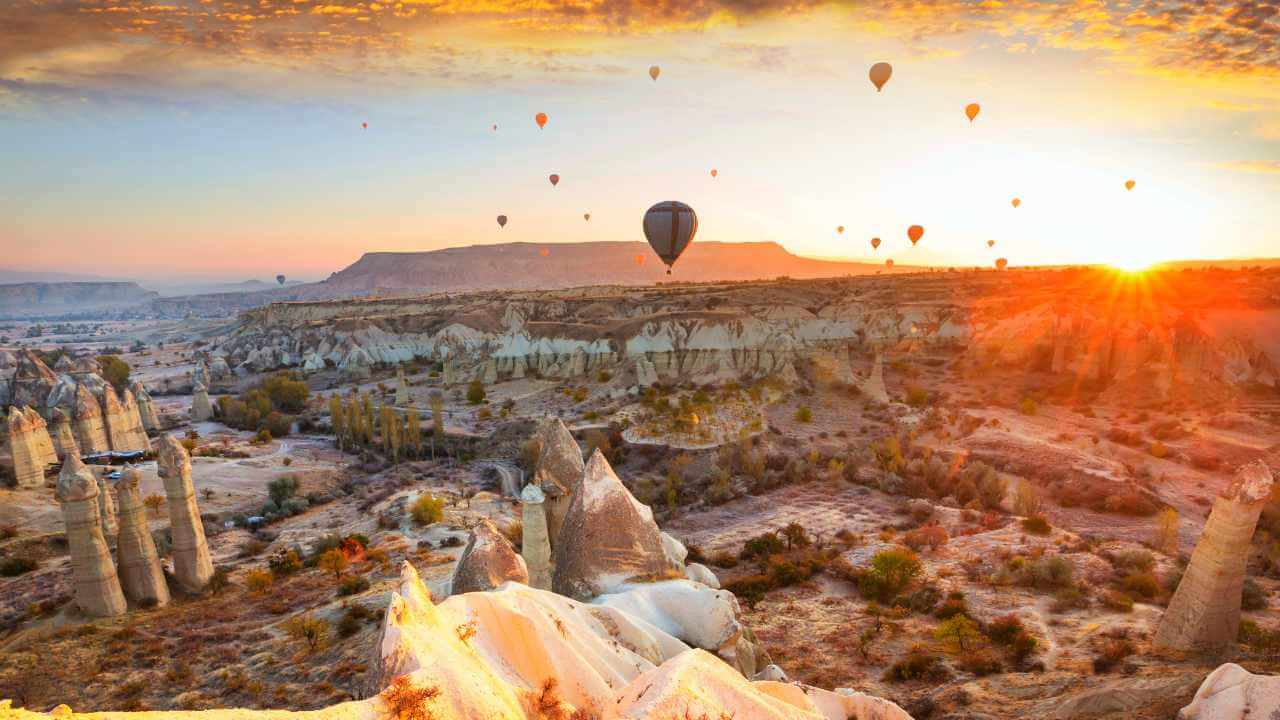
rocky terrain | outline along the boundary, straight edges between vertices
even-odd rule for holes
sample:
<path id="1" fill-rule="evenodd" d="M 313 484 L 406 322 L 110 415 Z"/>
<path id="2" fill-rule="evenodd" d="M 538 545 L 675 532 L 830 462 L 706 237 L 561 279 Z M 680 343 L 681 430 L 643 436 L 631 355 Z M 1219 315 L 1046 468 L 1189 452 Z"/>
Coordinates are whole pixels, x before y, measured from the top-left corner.
<path id="1" fill-rule="evenodd" d="M 159 297 L 158 293 L 146 290 L 131 282 L 36 282 L 0 285 L 0 318 L 50 316 L 81 313 L 102 313 L 140 305 Z"/>

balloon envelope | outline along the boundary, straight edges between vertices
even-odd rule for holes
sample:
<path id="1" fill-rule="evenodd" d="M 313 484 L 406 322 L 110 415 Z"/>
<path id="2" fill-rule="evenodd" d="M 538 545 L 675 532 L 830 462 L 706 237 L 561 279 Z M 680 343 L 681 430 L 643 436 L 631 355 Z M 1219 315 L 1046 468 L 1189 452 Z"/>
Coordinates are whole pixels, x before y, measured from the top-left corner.
<path id="1" fill-rule="evenodd" d="M 276 277 L 277 284 L 283 285 L 286 279 L 286 276 L 282 274 L 278 274 Z"/>
<path id="2" fill-rule="evenodd" d="M 362 129 L 367 129 L 368 127 L 368 123 L 366 122 L 362 122 Z"/>
<path id="3" fill-rule="evenodd" d="M 1011 202 L 1012 207 L 1016 208 L 1020 206 L 1021 202 L 1022 201 L 1018 198 L 1013 198 Z"/>
<path id="4" fill-rule="evenodd" d="M 894 260 L 890 258 L 885 261 L 885 263 L 886 267 L 890 267 L 890 268 L 894 266 Z"/>
<path id="5" fill-rule="evenodd" d="M 907 234 L 913 246 L 920 240 L 924 233 L 923 227 L 919 225 L 913 225 L 908 228 Z"/>
<path id="6" fill-rule="evenodd" d="M 838 234 L 843 234 L 844 230 L 845 229 L 843 225 L 838 225 L 840 226 L 837 226 L 836 230 Z"/>
<path id="7" fill-rule="evenodd" d="M 1125 182 L 1126 189 L 1131 191 L 1136 184 L 1134 180 L 1130 179 Z"/>
<path id="8" fill-rule="evenodd" d="M 592 214 L 588 213 L 584 213 L 583 217 L 585 221 L 589 221 Z"/>
<path id="9" fill-rule="evenodd" d="M 547 114 L 543 112 L 540 112 L 535 115 L 535 121 L 538 127 L 541 129 L 545 126 L 548 120 Z"/>
<path id="10" fill-rule="evenodd" d="M 869 75 L 870 80 L 875 86 L 879 93 L 892 75 L 892 66 L 886 62 L 877 62 L 870 68 Z"/>
<path id="11" fill-rule="evenodd" d="M 714 168 L 710 170 L 710 176 L 714 178 L 718 176 L 718 170 Z"/>
<path id="12" fill-rule="evenodd" d="M 497 215 L 497 221 L 501 228 L 506 226 L 508 220 L 506 215 Z"/>
<path id="13" fill-rule="evenodd" d="M 497 124 L 493 124 L 492 127 L 492 131 L 496 131 L 498 129 L 498 125 Z"/>
<path id="14" fill-rule="evenodd" d="M 1000 270 L 1004 270 L 1008 263 L 1007 259 L 1002 257 L 996 259 L 995 264 L 996 268 Z"/>
<path id="15" fill-rule="evenodd" d="M 649 68 L 649 74 L 652 79 L 656 81 L 661 71 L 659 66 L 654 65 Z"/>
<path id="16" fill-rule="evenodd" d="M 988 240 L 987 243 L 988 248 L 990 248 L 994 246 L 995 242 L 994 240 Z"/>
<path id="17" fill-rule="evenodd" d="M 672 266 L 692 241 L 697 231 L 698 221 L 696 214 L 689 205 L 677 201 L 662 201 L 647 209 L 643 219 L 643 227 L 644 233 L 652 249 L 668 267 L 668 275 Z"/>
<path id="18" fill-rule="evenodd" d="M 549 249 L 547 248 L 541 248 L 539 251 L 540 256 L 544 257 L 548 257 L 550 253 Z"/>
<path id="19" fill-rule="evenodd" d="M 881 239 L 878 237 L 873 237 L 870 241 L 871 246 L 876 250 L 881 244 Z"/>
<path id="20" fill-rule="evenodd" d="M 560 179 L 559 175 L 554 173 L 549 176 L 549 180 L 553 187 L 557 185 Z"/>
<path id="21" fill-rule="evenodd" d="M 971 123 L 976 118 L 980 111 L 980 106 L 976 103 L 969 103 L 965 109 L 965 113 Z"/>

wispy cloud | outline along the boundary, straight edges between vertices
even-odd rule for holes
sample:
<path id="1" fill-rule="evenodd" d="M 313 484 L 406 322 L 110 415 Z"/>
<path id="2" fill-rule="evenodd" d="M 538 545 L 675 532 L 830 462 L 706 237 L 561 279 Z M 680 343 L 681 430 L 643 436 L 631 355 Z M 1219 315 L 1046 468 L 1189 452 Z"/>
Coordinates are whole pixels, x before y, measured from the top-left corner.
<path id="1" fill-rule="evenodd" d="M 1280 175 L 1280 161 L 1241 160 L 1221 163 L 1217 166 L 1232 171 L 1255 174 L 1276 174 Z"/>

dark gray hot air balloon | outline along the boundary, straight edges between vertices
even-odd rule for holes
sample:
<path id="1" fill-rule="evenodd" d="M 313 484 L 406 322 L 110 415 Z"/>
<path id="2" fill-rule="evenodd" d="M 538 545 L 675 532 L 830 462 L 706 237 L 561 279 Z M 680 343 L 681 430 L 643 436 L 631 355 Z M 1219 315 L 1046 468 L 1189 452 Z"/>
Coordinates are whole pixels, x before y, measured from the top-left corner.
<path id="1" fill-rule="evenodd" d="M 276 280 L 279 285 L 285 284 L 286 276 L 282 274 L 279 274 L 276 276 Z"/>
<path id="2" fill-rule="evenodd" d="M 667 274 L 671 274 L 671 267 L 693 240 L 698 228 L 698 221 L 695 211 L 689 206 L 679 201 L 662 201 L 647 209 L 643 219 L 643 227 L 645 235 L 652 249 L 668 267 Z"/>

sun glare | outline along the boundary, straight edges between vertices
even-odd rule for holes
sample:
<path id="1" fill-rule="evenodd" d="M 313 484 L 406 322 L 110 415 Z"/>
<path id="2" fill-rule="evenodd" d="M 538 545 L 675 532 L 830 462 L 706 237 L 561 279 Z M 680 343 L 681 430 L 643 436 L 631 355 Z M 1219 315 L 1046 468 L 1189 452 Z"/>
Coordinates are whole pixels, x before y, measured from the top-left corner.
<path id="1" fill-rule="evenodd" d="M 1109 263 L 1109 266 L 1117 270 L 1128 273 L 1140 273 L 1152 268 L 1153 262 L 1136 259 L 1129 259 L 1127 260 L 1122 260 Z"/>

